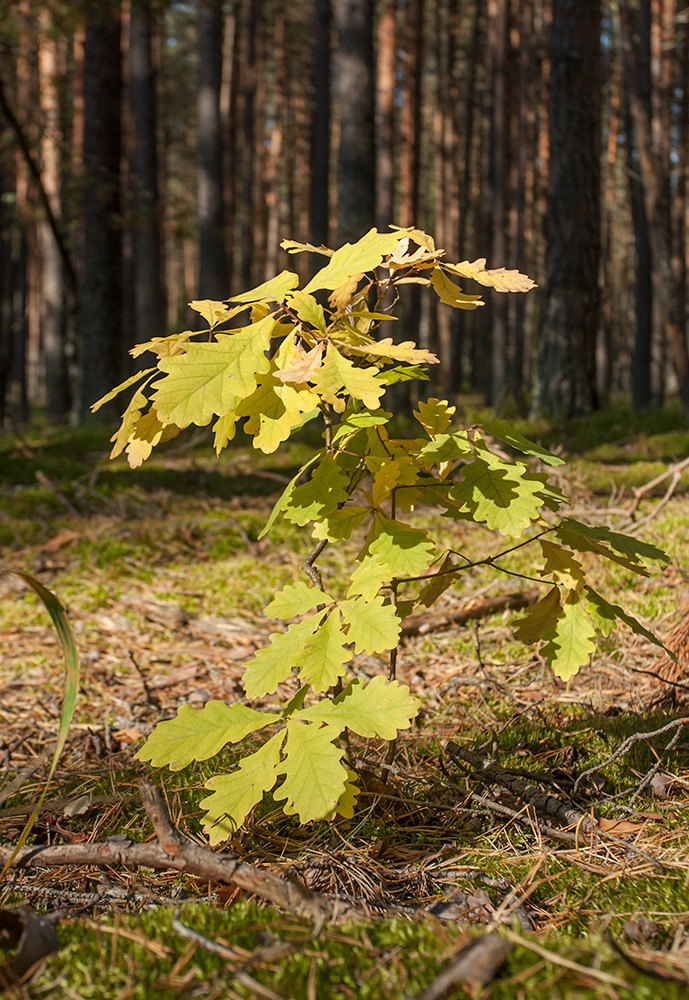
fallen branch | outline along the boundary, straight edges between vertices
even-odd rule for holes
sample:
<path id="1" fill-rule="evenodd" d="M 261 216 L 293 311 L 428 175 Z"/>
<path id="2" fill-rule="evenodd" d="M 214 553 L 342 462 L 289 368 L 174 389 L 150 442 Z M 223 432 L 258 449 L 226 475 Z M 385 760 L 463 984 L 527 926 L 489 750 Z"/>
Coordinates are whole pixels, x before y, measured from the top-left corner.
<path id="1" fill-rule="evenodd" d="M 513 775 L 510 771 L 470 750 L 449 742 L 445 747 L 453 762 L 461 761 L 469 764 L 474 775 L 487 785 L 493 784 L 502 786 L 533 809 L 536 813 L 550 817 L 576 829 L 576 833 L 570 833 L 538 820 L 537 825 L 541 831 L 552 837 L 572 841 L 577 845 L 579 833 L 594 835 L 601 840 L 621 848 L 624 852 L 643 858 L 658 871 L 667 872 L 667 866 L 642 849 L 609 832 L 602 830 L 590 816 L 568 806 L 558 798 L 543 792 L 535 786 Z M 494 803 L 472 792 L 471 799 L 486 808 L 492 809 L 523 823 L 527 821 L 523 814 L 498 803 Z"/>
<path id="2" fill-rule="evenodd" d="M 639 487 L 633 489 L 634 500 L 628 513 L 629 521 L 624 525 L 647 523 L 669 500 L 677 486 L 685 469 L 689 468 L 689 456 L 671 466 L 663 473 Z M 672 477 L 671 483 L 657 508 L 641 522 L 635 522 L 635 514 L 644 495 L 669 477 Z"/>
<path id="3" fill-rule="evenodd" d="M 456 954 L 439 974 L 433 982 L 418 995 L 417 1000 L 442 1000 L 456 984 L 460 983 L 470 990 L 474 991 L 490 982 L 513 949 L 513 945 L 497 933 L 488 933 L 469 941 Z"/>
<path id="4" fill-rule="evenodd" d="M 535 603 L 538 599 L 540 591 L 535 587 L 527 590 L 499 596 L 469 607 L 462 605 L 459 609 L 417 614 L 408 616 L 402 621 L 401 636 L 408 637 L 463 624 L 471 620 L 476 620 L 507 609 L 520 609 Z"/>
<path id="5" fill-rule="evenodd" d="M 577 777 L 573 788 L 574 794 L 585 778 L 603 769 L 626 754 L 637 742 L 645 742 L 655 737 L 663 734 L 673 729 L 679 729 L 680 732 L 689 722 L 689 716 L 673 721 L 654 731 L 644 733 L 638 732 L 633 734 L 622 742 L 615 752 L 600 764 L 586 770 Z"/>
<path id="6" fill-rule="evenodd" d="M 566 805 L 561 799 L 543 792 L 538 788 L 491 761 L 472 751 L 449 742 L 445 745 L 447 753 L 454 762 L 460 761 L 469 765 L 484 783 L 501 785 L 523 801 L 532 806 L 537 813 L 560 821 L 569 826 L 576 826 L 584 832 L 589 832 L 592 823 L 587 815 Z"/>
<path id="7" fill-rule="evenodd" d="M 370 919 L 385 916 L 428 916 L 427 911 L 417 908 L 391 905 L 380 901 L 358 900 L 313 892 L 300 882 L 283 878 L 239 861 L 230 853 L 220 853 L 197 844 L 182 835 L 173 825 L 160 789 L 143 778 L 139 784 L 141 799 L 149 819 L 158 837 L 157 841 L 137 844 L 129 841 L 111 840 L 100 843 L 24 847 L 18 851 L 11 864 L 11 868 L 32 868 L 93 865 L 112 867 L 147 867 L 159 870 L 174 870 L 197 876 L 205 882 L 233 885 L 315 924 L 317 930 L 325 923 L 336 924 L 351 920 Z M 14 848 L 0 848 L 0 865 L 8 861 Z"/>

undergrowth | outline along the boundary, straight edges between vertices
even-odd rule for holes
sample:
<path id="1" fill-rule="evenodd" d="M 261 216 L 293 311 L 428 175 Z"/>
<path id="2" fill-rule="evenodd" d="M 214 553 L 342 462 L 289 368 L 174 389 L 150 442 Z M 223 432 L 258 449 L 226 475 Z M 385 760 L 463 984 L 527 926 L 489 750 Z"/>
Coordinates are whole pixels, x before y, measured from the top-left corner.
<path id="1" fill-rule="evenodd" d="M 411 640 L 401 653 L 400 674 L 425 704 L 411 736 L 401 741 L 399 769 L 386 794 L 372 782 L 353 819 L 303 828 L 266 801 L 231 847 L 249 861 L 280 869 L 335 855 L 363 879 L 408 869 L 432 871 L 437 894 L 453 886 L 476 890 L 462 875 L 477 869 L 524 891 L 539 931 L 533 940 L 553 953 L 552 962 L 519 945 L 482 996 L 496 998 L 681 997 L 687 988 L 639 974 L 614 952 L 609 938 L 635 952 L 624 925 L 642 914 L 658 926 L 653 938 L 635 953 L 642 964 L 670 949 L 682 957 L 689 916 L 685 814 L 689 740 L 682 738 L 663 765 L 677 780 L 667 801 L 646 794 L 635 806 L 639 830 L 630 839 L 669 867 L 662 872 L 637 857 L 610 859 L 541 838 L 534 829 L 496 815 L 455 815 L 442 801 L 443 765 L 466 794 L 475 786 L 440 757 L 447 738 L 497 758 L 503 766 L 538 774 L 603 766 L 623 740 L 635 732 L 655 730 L 681 713 L 669 703 L 650 712 L 653 694 L 629 667 L 651 668 L 655 658 L 644 645 L 611 637 L 601 644 L 593 665 L 568 686 L 554 680 L 510 638 L 506 615 Z M 4 479 L 0 494 L 0 535 L 6 560 L 36 574 L 68 603 L 85 665 L 85 694 L 50 796 L 51 801 L 101 796 L 85 812 L 65 817 L 62 805 L 40 816 L 32 834 L 35 844 L 76 835 L 94 839 L 121 834 L 137 841 L 151 836 L 135 787 L 145 768 L 131 759 L 155 720 L 198 696 L 229 697 L 243 660 L 227 659 L 227 644 L 199 641 L 174 628 L 148 621 L 122 596 L 156 597 L 193 614 L 238 617 L 264 628 L 257 611 L 280 584 L 298 578 L 299 531 L 289 528 L 262 551 L 257 535 L 282 482 L 303 463 L 309 444 L 300 441 L 288 461 L 269 455 L 251 469 L 241 443 L 220 468 L 204 443 L 173 455 L 173 472 L 155 457 L 142 473 L 103 466 L 104 432 L 34 431 L 21 441 L 0 440 Z M 49 961 L 25 996 L 231 997 L 252 995 L 232 974 L 239 965 L 210 954 L 172 931 L 173 906 L 181 905 L 180 921 L 209 937 L 254 952 L 273 935 L 296 943 L 291 955 L 255 966 L 250 974 L 283 997 L 411 997 L 428 985 L 462 940 L 458 927 L 428 918 L 410 922 L 395 920 L 321 932 L 245 900 L 226 907 L 188 880 L 145 872 L 107 874 L 123 896 L 114 913 L 97 911 L 59 925 L 60 952 Z M 6 583 L 0 593 L 0 728 L 11 757 L 3 763 L 0 781 L 11 780 L 50 745 L 59 712 L 58 648 L 40 609 Z M 642 537 L 671 551 L 671 571 L 640 586 L 622 569 L 599 568 L 600 584 L 661 636 L 675 623 L 688 580 L 682 544 L 687 501 L 678 495 L 646 527 Z M 230 751 L 216 763 L 198 763 L 165 779 L 172 816 L 186 834 L 198 838 L 204 781 L 237 761 Z M 630 754 L 602 768 L 595 815 L 614 814 L 601 798 L 631 789 L 662 753 L 669 737 L 637 743 Z M 43 887 L 97 891 L 99 871 L 23 877 L 3 900 L 49 910 L 63 904 Z M 632 441 L 613 446 L 664 464 L 684 452 L 684 433 L 648 416 L 632 427 Z M 0 838 L 14 842 L 42 780 L 40 770 L 0 806 Z M 601 423 L 572 429 L 583 466 L 592 458 L 584 448 L 623 438 L 629 427 L 625 410 Z M 596 452 L 594 460 L 619 489 L 622 461 L 618 451 Z M 626 988 L 562 968 L 563 957 L 626 981 Z M 458 527 L 466 551 L 486 547 L 485 531 Z M 478 575 L 449 596 L 449 604 L 480 592 L 486 581 Z M 578 474 L 569 481 L 576 502 L 596 506 Z M 147 910 L 127 912 L 126 892 L 144 894 Z M 159 701 L 148 704 L 131 652 Z M 339 555 L 323 566 L 330 585 L 338 585 Z M 43 547 L 64 530 L 77 536 L 50 552 Z M 515 553 L 510 569 L 528 575 L 528 560 Z M 382 756 L 374 743 L 364 752 L 373 771 Z M 192 666 L 196 676 L 156 686 Z M 531 585 L 517 577 L 503 581 L 507 590 Z M 504 894 L 489 886 L 485 891 L 496 906 Z M 37 470 L 50 477 L 51 486 L 36 484 Z M 104 746 L 107 726 L 113 738 L 111 751 Z"/>

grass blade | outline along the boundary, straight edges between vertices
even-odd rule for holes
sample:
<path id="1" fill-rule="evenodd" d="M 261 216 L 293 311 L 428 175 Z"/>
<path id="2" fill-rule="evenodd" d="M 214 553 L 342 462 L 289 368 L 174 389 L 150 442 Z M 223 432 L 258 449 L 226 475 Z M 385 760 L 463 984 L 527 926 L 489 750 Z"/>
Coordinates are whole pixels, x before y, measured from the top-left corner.
<path id="1" fill-rule="evenodd" d="M 57 741 L 46 783 L 38 801 L 23 830 L 12 855 L 0 873 L 0 883 L 12 864 L 16 854 L 25 843 L 47 792 L 67 737 L 73 716 L 78 693 L 80 668 L 78 651 L 73 633 L 64 609 L 55 595 L 31 575 L 18 570 L 0 570 L 0 576 L 12 574 L 22 579 L 34 592 L 45 606 L 57 631 L 63 650 L 65 661 L 65 674 L 62 706 Z"/>

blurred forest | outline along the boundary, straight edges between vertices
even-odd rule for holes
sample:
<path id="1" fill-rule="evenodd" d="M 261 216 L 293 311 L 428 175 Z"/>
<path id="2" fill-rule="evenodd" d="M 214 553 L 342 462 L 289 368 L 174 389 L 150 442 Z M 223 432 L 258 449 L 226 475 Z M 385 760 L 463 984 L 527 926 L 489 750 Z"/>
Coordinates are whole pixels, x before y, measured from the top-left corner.
<path id="1" fill-rule="evenodd" d="M 451 261 L 487 257 L 489 267 L 519 268 L 541 286 L 529 295 L 496 295 L 477 312 L 457 312 L 408 286 L 399 337 L 417 339 L 440 355 L 433 391 L 446 395 L 478 391 L 491 406 L 564 417 L 592 411 L 621 391 L 641 410 L 677 392 L 689 417 L 687 271 L 689 116 L 689 9 L 679 0 L 246 0 L 175 2 L 162 0 L 6 0 L 0 13 L 0 428 L 21 428 L 35 408 L 53 422 L 91 419 L 89 405 L 132 371 L 131 345 L 193 324 L 186 302 L 199 298 L 226 298 L 287 268 L 306 274 L 308 255 L 290 256 L 278 246 L 283 237 L 334 247 L 357 239 L 370 228 L 414 224 L 430 232 Z"/>

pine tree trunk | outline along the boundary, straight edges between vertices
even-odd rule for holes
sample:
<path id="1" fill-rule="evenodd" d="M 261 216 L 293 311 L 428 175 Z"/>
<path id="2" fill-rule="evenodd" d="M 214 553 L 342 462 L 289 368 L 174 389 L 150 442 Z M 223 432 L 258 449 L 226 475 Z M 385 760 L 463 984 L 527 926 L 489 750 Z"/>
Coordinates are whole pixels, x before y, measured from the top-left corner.
<path id="1" fill-rule="evenodd" d="M 394 211 L 395 178 L 394 163 L 394 107 L 396 83 L 395 79 L 396 59 L 396 0 L 381 0 L 379 7 L 379 17 L 377 37 L 377 151 L 376 184 L 376 215 L 377 225 L 380 231 L 385 231 L 391 223 L 396 221 Z"/>
<path id="2" fill-rule="evenodd" d="M 41 334 L 46 386 L 46 411 L 49 422 L 60 422 L 66 419 L 71 407 L 71 396 L 66 353 L 66 335 L 67 331 L 63 269 L 60 249 L 48 219 L 42 218 L 38 225 L 41 262 Z M 41 147 L 41 182 L 55 220 L 59 223 L 61 219 L 60 176 L 60 112 L 57 85 L 57 43 L 53 35 L 49 13 L 45 10 L 39 15 L 40 37 L 38 54 L 39 96 L 42 118 Z"/>
<path id="3" fill-rule="evenodd" d="M 240 274 L 242 289 L 249 289 L 252 284 L 253 262 L 253 224 L 255 129 L 254 121 L 256 89 L 256 30 L 258 14 L 258 0 L 243 0 L 242 9 L 242 27 L 243 31 L 241 64 L 242 80 L 242 107 L 241 174 L 240 225 L 241 257 L 241 270 Z"/>
<path id="4" fill-rule="evenodd" d="M 339 104 L 340 132 L 337 161 L 338 223 L 338 244 L 358 241 L 375 223 L 375 85 L 373 75 L 373 4 L 368 0 L 334 0 L 334 11 L 337 36 L 337 47 L 335 59 L 335 83 Z"/>
<path id="5" fill-rule="evenodd" d="M 156 76 L 152 54 L 152 39 L 154 20 L 150 4 L 139 3 L 132 7 L 130 27 L 130 90 L 133 125 L 133 142 L 132 173 L 134 214 L 133 227 L 135 342 L 145 342 L 156 336 L 163 336 L 166 331 L 166 300 L 163 281 L 163 259 L 157 135 L 158 127 Z"/>
<path id="6" fill-rule="evenodd" d="M 330 221 L 329 200 L 330 142 L 331 114 L 331 54 L 330 50 L 331 10 L 330 0 L 316 0 L 313 42 L 313 98 L 310 137 L 310 162 L 309 217 L 310 240 L 316 245 L 329 245 L 329 227 Z"/>
<path id="7" fill-rule="evenodd" d="M 82 195 L 84 224 L 81 298 L 79 419 L 82 423 L 90 420 L 90 405 L 120 381 L 124 372 L 125 352 L 122 345 L 122 242 L 120 180 L 121 136 L 121 95 L 120 10 L 116 4 L 88 8 L 84 49 L 84 122 Z M 105 407 L 97 413 L 96 419 L 111 420 Z"/>
<path id="8" fill-rule="evenodd" d="M 538 409 L 565 418 L 589 412 L 598 406 L 596 387 L 596 343 L 600 317 L 599 274 L 600 250 L 601 55 L 601 0 L 554 0 L 550 50 L 551 68 L 549 106 L 550 155 L 546 231 L 546 286 L 544 290 L 544 311 L 535 402 Z"/>
<path id="9" fill-rule="evenodd" d="M 685 417 L 689 418 L 689 354 L 684 326 L 684 312 L 681 297 L 681 280 L 673 269 L 672 237 L 669 230 L 670 166 L 660 155 L 665 141 L 662 137 L 654 144 L 653 120 L 645 106 L 639 73 L 638 57 L 634 47 L 632 13 L 626 0 L 619 0 L 622 41 L 626 82 L 644 193 L 644 203 L 655 278 L 654 291 L 658 292 L 665 323 L 665 331 Z"/>
<path id="10" fill-rule="evenodd" d="M 229 295 L 228 273 L 225 242 L 225 233 L 223 159 L 223 143 L 220 122 L 220 95 L 222 79 L 223 33 L 223 14 L 221 4 L 215 0 L 200 0 L 198 11 L 199 88 L 198 92 L 199 174 L 198 186 L 199 252 L 198 294 L 200 298 L 223 299 Z"/>

